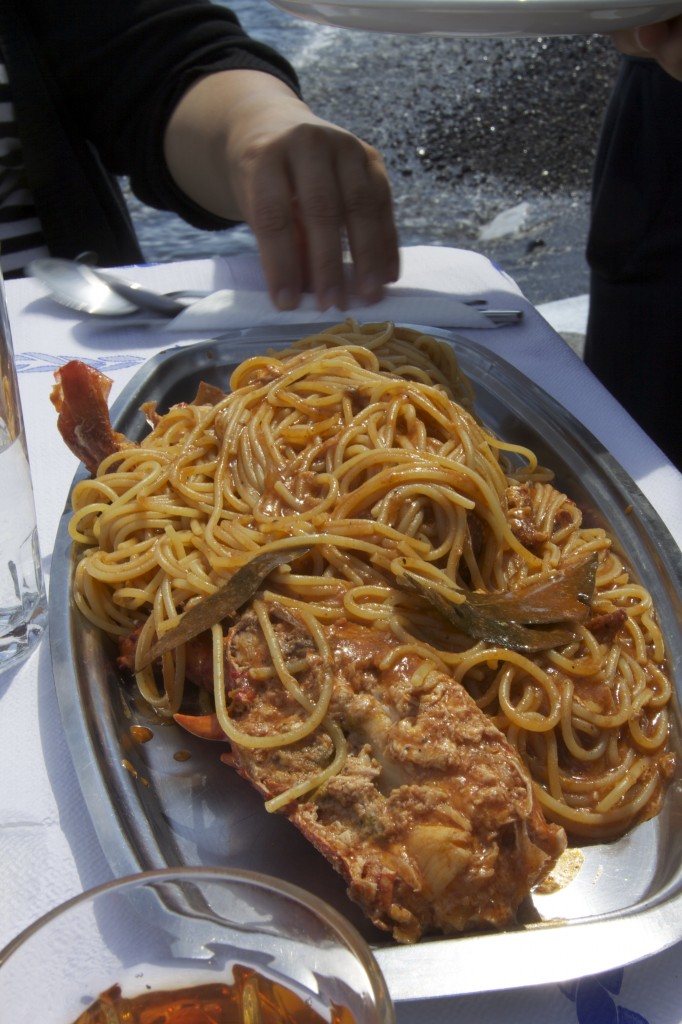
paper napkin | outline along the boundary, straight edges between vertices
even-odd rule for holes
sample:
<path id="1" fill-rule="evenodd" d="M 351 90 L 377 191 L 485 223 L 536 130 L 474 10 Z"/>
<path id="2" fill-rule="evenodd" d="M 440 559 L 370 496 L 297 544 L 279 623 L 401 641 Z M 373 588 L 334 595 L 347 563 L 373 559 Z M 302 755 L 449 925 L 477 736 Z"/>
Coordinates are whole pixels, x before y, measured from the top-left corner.
<path id="1" fill-rule="evenodd" d="M 479 308 L 447 294 L 396 288 L 388 289 L 384 299 L 371 305 L 352 304 L 346 311 L 334 308 L 321 311 L 312 295 L 305 295 L 295 313 L 297 323 L 317 323 L 343 320 L 350 316 L 361 322 L 393 321 L 445 327 L 473 329 L 493 329 L 497 326 Z M 198 299 L 164 325 L 163 330 L 173 332 L 215 332 L 235 326 L 245 327 L 273 325 L 282 322 L 282 313 L 272 303 L 265 291 L 220 289 L 203 298 Z"/>

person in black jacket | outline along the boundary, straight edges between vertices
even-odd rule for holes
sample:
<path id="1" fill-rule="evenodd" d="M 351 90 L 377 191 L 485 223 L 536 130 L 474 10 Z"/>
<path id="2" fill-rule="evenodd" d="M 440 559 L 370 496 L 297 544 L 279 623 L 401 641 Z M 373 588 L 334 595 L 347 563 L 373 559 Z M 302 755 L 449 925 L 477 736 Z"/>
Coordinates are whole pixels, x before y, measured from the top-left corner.
<path id="1" fill-rule="evenodd" d="M 682 297 L 682 91 L 682 15 L 669 21 L 615 34 L 616 45 L 625 53 L 603 126 L 595 167 L 591 222 L 586 255 L 590 266 L 590 301 L 584 361 L 674 463 L 682 470 Z"/>
<path id="2" fill-rule="evenodd" d="M 305 285 L 314 290 L 321 308 L 344 304 L 343 246 L 346 238 L 354 266 L 356 290 L 370 302 L 380 297 L 384 285 L 398 276 L 398 249 L 389 182 L 380 154 L 350 133 L 317 117 L 302 101 L 295 72 L 281 55 L 246 35 L 232 11 L 205 0 L 0 0 L 0 58 L 6 66 L 25 176 L 50 254 L 70 258 L 94 250 L 101 266 L 139 262 L 143 259 L 116 177 L 127 176 L 134 194 L 151 207 L 174 211 L 195 227 L 212 231 L 245 220 L 255 233 L 272 300 L 282 309 L 296 308 Z"/>

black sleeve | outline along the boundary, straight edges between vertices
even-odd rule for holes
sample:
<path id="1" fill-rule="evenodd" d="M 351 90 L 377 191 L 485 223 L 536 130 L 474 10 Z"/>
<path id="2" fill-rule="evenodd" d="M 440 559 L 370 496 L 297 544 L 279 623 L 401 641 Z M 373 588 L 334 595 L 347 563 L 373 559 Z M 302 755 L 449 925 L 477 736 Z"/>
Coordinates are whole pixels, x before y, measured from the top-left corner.
<path id="1" fill-rule="evenodd" d="M 288 62 L 276 52 L 246 35 L 232 11 L 206 0 L 26 0 L 33 31 L 61 94 L 62 101 L 87 139 L 95 146 L 105 167 L 114 174 L 128 176 L 134 193 L 147 205 L 176 212 L 194 226 L 209 229 L 229 224 L 193 203 L 174 185 L 163 158 L 163 138 L 167 122 L 180 97 L 194 81 L 211 72 L 235 68 L 255 69 L 273 74 L 299 92 L 297 77 Z"/>

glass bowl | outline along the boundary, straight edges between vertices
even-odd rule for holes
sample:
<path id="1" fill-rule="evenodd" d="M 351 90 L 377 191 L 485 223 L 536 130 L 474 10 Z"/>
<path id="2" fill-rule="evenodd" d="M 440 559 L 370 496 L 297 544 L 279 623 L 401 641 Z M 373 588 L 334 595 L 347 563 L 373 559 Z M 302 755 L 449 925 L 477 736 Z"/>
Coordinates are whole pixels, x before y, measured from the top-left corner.
<path id="1" fill-rule="evenodd" d="M 321 1020 L 335 1024 L 396 1024 L 393 1008 L 382 974 L 367 943 L 338 912 L 298 887 L 250 871 L 203 868 L 166 868 L 115 880 L 69 900 L 28 927 L 0 953 L 0 1003 L 4 1020 L 61 1024 L 118 1020 L 110 1006 L 116 1006 L 124 1019 L 135 1023 L 144 1004 L 153 1005 L 159 1014 L 149 1019 L 187 1024 L 235 1021 L 263 1024 Z M 121 999 L 133 999 L 134 1014 L 124 1017 L 119 1004 Z M 96 1014 L 97 1001 L 105 992 L 110 1005 Z"/>

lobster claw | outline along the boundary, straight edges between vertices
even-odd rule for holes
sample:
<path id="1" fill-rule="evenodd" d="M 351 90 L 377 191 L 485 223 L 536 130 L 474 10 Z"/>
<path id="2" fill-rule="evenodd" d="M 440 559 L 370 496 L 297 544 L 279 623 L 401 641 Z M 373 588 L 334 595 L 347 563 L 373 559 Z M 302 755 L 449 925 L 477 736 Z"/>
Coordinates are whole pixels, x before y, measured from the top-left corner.
<path id="1" fill-rule="evenodd" d="M 174 721 L 191 734 L 199 738 L 207 740 L 220 740 L 227 741 L 227 738 L 219 723 L 217 715 L 214 713 L 202 715 L 192 715 L 180 713 L 174 715 Z"/>

